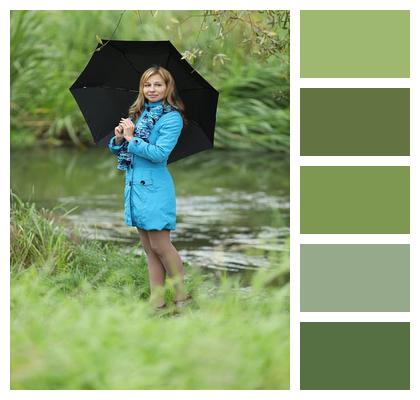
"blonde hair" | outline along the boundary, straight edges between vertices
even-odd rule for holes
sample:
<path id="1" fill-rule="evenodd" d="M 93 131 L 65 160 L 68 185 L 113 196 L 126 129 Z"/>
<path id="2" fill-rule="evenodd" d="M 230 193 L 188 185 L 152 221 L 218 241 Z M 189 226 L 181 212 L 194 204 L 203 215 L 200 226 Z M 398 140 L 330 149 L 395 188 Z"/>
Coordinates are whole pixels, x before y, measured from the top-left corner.
<path id="1" fill-rule="evenodd" d="M 168 70 L 160 66 L 153 66 L 145 71 L 140 78 L 139 87 L 139 94 L 136 100 L 129 108 L 129 116 L 133 118 L 134 121 L 136 121 L 144 109 L 145 105 L 145 98 L 143 92 L 144 85 L 150 78 L 152 76 L 156 74 L 162 78 L 166 85 L 166 90 L 162 102 L 164 104 L 170 104 L 176 111 L 180 112 L 185 124 L 186 124 L 185 107 L 179 96 L 178 96 L 174 79 Z"/>

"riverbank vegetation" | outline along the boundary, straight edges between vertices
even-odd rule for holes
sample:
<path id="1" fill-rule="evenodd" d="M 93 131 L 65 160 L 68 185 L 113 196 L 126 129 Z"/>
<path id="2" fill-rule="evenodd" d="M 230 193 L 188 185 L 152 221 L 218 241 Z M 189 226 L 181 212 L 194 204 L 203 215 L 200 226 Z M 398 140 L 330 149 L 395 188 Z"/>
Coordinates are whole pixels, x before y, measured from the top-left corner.
<path id="1" fill-rule="evenodd" d="M 187 265 L 187 288 L 193 295 L 193 303 L 179 312 L 171 308 L 164 314 L 152 313 L 147 301 L 149 293 L 145 259 L 130 253 L 123 253 L 115 246 L 81 239 L 77 232 L 67 233 L 59 220 L 63 211 L 38 209 L 33 204 L 23 202 L 13 194 L 11 204 L 11 382 L 12 389 L 288 389 L 289 379 L 288 254 L 272 258 L 272 269 L 256 272 L 249 287 L 242 287 L 234 277 L 222 277 L 217 286 L 203 279 L 193 265 Z M 172 289 L 169 284 L 166 300 L 171 301 Z"/>

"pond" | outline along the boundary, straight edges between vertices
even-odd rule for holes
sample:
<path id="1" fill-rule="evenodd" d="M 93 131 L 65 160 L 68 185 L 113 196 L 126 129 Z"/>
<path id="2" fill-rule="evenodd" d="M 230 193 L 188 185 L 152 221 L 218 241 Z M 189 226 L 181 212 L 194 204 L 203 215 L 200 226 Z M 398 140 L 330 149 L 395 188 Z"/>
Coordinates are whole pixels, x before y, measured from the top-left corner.
<path id="1" fill-rule="evenodd" d="M 285 251 L 289 234 L 289 159 L 279 154 L 210 150 L 168 165 L 176 186 L 177 200 L 177 230 L 171 233 L 171 237 L 182 258 L 193 266 L 207 270 L 241 272 L 267 267 Z M 76 208 L 64 218 L 67 229 L 78 229 L 85 238 L 117 243 L 125 251 L 135 248 L 138 253 L 142 252 L 136 229 L 125 225 L 123 219 L 123 172 L 116 169 L 116 158 L 104 148 L 90 148 L 84 151 L 66 148 L 52 149 L 13 150 L 11 156 L 11 189 L 24 200 L 34 201 L 39 207 L 51 208 L 62 204 L 66 210 Z"/>

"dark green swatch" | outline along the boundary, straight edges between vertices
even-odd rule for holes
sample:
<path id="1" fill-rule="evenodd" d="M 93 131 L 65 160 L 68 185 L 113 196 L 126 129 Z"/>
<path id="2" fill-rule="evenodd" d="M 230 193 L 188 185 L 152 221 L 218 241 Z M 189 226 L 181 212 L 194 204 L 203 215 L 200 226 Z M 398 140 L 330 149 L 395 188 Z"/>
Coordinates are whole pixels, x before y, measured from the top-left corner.
<path id="1" fill-rule="evenodd" d="M 301 312 L 410 312 L 410 249 L 408 244 L 302 244 L 300 254 L 300 284 Z"/>
<path id="2" fill-rule="evenodd" d="M 410 152 L 410 88 L 367 88 L 301 89 L 300 143 L 301 142 L 301 156 L 408 156 Z"/>
<path id="3" fill-rule="evenodd" d="M 300 389 L 318 389 L 337 390 L 366 389 L 391 390 L 395 389 L 406 390 L 410 389 L 410 326 L 408 322 L 302 322 L 300 326 Z"/>
<path id="4" fill-rule="evenodd" d="M 359 166 L 343 167 L 339 166 L 329 167 L 309 167 L 305 166 L 301 168 L 300 185 L 300 221 L 302 234 L 406 234 L 410 233 L 409 167 L 401 166 Z"/>
<path id="5" fill-rule="evenodd" d="M 300 54 L 301 78 L 312 78 L 323 77 L 328 78 L 339 77 L 408 78 L 410 74 L 410 12 L 406 10 L 310 10 L 300 12 Z"/>

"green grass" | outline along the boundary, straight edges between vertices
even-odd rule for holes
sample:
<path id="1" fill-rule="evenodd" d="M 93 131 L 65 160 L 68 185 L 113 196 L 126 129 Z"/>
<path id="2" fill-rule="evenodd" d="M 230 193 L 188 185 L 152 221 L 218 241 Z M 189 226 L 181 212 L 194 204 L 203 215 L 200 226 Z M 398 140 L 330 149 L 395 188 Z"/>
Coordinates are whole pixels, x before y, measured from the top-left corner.
<path id="1" fill-rule="evenodd" d="M 289 384 L 289 341 L 288 286 L 279 287 L 277 281 L 288 269 L 288 259 L 271 271 L 261 271 L 255 275 L 251 287 L 242 288 L 236 279 L 224 277 L 217 287 L 214 282 L 204 281 L 192 266 L 186 266 L 188 291 L 193 294 L 193 303 L 178 313 L 171 309 L 164 314 L 152 313 L 147 300 L 149 293 L 145 259 L 132 254 L 122 254 L 117 247 L 82 241 L 77 233 L 67 234 L 57 220 L 57 213 L 46 210 L 37 210 L 33 205 L 23 203 L 13 195 L 11 222 L 11 388 L 16 389 L 287 389 Z M 173 293 L 169 285 L 166 300 L 171 301 Z"/>

